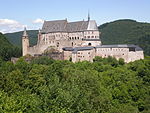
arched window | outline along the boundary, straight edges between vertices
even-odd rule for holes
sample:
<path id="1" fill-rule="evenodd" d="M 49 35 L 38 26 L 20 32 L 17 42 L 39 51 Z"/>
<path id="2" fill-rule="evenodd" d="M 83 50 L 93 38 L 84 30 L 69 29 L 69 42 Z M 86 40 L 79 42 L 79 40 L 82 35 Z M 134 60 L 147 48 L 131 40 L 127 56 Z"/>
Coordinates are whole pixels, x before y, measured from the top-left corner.
<path id="1" fill-rule="evenodd" d="M 57 47 L 59 47 L 59 42 L 57 42 Z"/>
<path id="2" fill-rule="evenodd" d="M 88 46 L 91 46 L 93 44 L 89 43 L 88 42 Z"/>

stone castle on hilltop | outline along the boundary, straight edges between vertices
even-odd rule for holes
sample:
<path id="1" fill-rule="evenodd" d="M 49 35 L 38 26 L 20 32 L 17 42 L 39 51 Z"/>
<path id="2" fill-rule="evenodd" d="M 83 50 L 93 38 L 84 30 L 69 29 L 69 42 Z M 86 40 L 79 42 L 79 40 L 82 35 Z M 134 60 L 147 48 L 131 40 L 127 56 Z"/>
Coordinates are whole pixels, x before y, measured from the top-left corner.
<path id="1" fill-rule="evenodd" d="M 67 20 L 46 21 L 45 20 L 43 25 L 42 30 L 39 30 L 38 37 L 37 45 L 36 45 L 32 47 L 29 46 L 29 38 L 26 29 L 24 30 L 22 38 L 22 42 L 23 56 L 29 54 L 33 56 L 36 56 L 41 55 L 50 51 L 53 49 L 57 51 L 58 54 L 55 55 L 55 57 L 60 56 L 62 57 L 58 57 L 58 59 L 67 60 L 72 59 L 73 62 L 83 61 L 85 60 L 90 61 L 92 62 L 94 57 L 97 56 L 106 57 L 111 56 L 117 58 L 115 59 L 123 58 L 126 63 L 130 62 L 144 58 L 143 51 L 139 46 L 133 45 L 129 45 L 125 44 L 121 45 L 102 45 L 100 37 L 100 33 L 99 31 L 95 20 L 90 20 L 89 16 L 87 21 L 68 22 Z"/>

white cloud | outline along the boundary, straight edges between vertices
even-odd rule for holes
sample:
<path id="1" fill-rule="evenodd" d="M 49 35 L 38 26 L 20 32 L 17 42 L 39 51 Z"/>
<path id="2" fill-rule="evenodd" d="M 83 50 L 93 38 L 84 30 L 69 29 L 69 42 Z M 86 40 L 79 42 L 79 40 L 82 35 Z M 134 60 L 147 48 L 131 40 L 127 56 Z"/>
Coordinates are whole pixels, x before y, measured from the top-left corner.
<path id="1" fill-rule="evenodd" d="M 27 25 L 24 25 L 22 24 L 17 21 L 9 19 L 0 19 L 0 32 L 5 33 L 15 32 L 18 31 L 23 30 L 23 28 Z"/>
<path id="2" fill-rule="evenodd" d="M 44 20 L 37 18 L 39 19 L 34 20 L 33 23 L 36 24 L 41 24 L 45 21 Z"/>

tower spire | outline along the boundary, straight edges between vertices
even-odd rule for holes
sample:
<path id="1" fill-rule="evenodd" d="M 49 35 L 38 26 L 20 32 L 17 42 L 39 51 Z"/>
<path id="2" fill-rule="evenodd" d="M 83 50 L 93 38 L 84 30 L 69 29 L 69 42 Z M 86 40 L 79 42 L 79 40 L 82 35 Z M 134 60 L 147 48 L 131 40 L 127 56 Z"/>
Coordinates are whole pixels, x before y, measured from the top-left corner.
<path id="1" fill-rule="evenodd" d="M 26 29 L 26 27 L 24 27 L 23 37 L 27 37 L 28 35 Z"/>
<path id="2" fill-rule="evenodd" d="M 90 21 L 90 14 L 88 9 L 88 21 Z"/>

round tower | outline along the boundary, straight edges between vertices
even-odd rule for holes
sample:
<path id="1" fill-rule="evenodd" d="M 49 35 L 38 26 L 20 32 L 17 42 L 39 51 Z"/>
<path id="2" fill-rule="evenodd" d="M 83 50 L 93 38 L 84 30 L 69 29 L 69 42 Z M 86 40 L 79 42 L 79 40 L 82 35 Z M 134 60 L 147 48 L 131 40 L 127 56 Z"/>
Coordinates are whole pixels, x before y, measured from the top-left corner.
<path id="1" fill-rule="evenodd" d="M 38 38 L 37 45 L 41 44 L 40 43 L 42 34 L 41 35 L 41 30 L 39 28 Z"/>
<path id="2" fill-rule="evenodd" d="M 23 56 L 27 55 L 28 54 L 29 42 L 29 38 L 25 27 L 24 30 L 22 38 L 22 50 Z"/>

